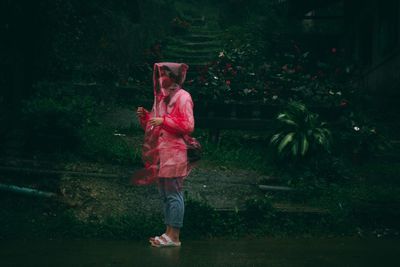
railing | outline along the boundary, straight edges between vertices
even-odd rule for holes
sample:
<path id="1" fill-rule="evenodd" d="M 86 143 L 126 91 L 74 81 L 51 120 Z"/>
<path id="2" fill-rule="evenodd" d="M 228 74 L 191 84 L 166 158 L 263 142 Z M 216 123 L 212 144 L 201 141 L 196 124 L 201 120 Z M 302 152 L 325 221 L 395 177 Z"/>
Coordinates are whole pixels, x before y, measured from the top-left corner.
<path id="1" fill-rule="evenodd" d="M 276 128 L 276 115 L 284 108 L 280 105 L 259 105 L 237 104 L 221 104 L 216 103 L 212 104 L 195 106 L 196 126 L 197 128 L 210 129 L 210 137 L 212 141 L 218 141 L 219 137 L 220 131 L 225 129 L 240 130 L 272 130 Z M 324 121 L 334 122 L 341 114 L 342 110 L 338 107 L 316 106 L 309 106 L 310 111 L 318 113 Z"/>

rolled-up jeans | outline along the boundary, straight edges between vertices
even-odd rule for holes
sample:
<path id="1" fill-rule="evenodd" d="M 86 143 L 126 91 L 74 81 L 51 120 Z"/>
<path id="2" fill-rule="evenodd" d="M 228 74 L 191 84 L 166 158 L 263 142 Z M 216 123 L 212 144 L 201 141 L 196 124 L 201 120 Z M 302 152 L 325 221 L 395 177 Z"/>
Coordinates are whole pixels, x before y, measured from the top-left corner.
<path id="1" fill-rule="evenodd" d="M 158 188 L 163 205 L 164 223 L 169 226 L 176 228 L 183 228 L 184 208 L 183 183 L 183 177 L 169 178 L 161 178 L 161 176 L 158 180 Z"/>

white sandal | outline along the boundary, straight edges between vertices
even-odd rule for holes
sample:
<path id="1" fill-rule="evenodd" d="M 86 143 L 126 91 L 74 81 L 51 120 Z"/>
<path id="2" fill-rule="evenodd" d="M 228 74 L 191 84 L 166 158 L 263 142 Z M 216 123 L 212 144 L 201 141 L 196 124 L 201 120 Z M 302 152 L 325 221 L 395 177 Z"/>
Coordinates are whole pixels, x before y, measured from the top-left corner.
<path id="1" fill-rule="evenodd" d="M 157 236 L 154 238 L 160 243 L 158 244 L 151 242 L 152 246 L 157 247 L 179 247 L 181 246 L 181 242 L 173 242 L 169 236 L 165 234 L 162 235 L 162 236 L 167 242 L 164 241 L 164 240 Z"/>

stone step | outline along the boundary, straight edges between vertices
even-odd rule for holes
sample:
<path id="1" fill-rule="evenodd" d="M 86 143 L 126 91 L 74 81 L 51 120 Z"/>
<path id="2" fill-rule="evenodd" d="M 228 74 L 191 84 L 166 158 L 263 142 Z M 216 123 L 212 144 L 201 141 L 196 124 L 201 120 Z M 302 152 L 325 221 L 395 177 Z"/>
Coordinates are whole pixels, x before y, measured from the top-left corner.
<path id="1" fill-rule="evenodd" d="M 179 46 L 187 44 L 191 45 L 195 45 L 199 46 L 201 44 L 205 46 L 214 46 L 221 45 L 221 42 L 219 37 L 215 37 L 200 35 L 194 35 L 195 36 L 193 39 L 193 35 L 183 35 L 178 37 L 177 36 L 171 37 L 173 36 L 166 37 L 167 44 L 175 44 Z"/>
<path id="2" fill-rule="evenodd" d="M 208 64 L 212 61 L 212 58 L 200 57 L 186 57 L 179 56 L 175 57 L 165 57 L 163 61 L 168 62 L 172 62 L 179 61 L 188 64 L 190 68 L 190 66 L 204 66 Z"/>
<path id="3" fill-rule="evenodd" d="M 284 213 L 295 214 L 293 213 L 299 214 L 297 213 L 304 214 L 329 214 L 330 212 L 329 210 L 324 208 L 318 207 L 309 206 L 301 204 L 290 203 L 280 202 L 274 202 L 273 201 L 272 206 L 277 212 Z M 245 208 L 237 209 L 239 208 L 225 207 L 220 207 L 215 209 L 216 211 L 223 212 L 243 212 Z"/>
<path id="4" fill-rule="evenodd" d="M 77 171 L 71 171 L 59 169 L 54 169 L 32 168 L 19 167 L 7 166 L 0 166 L 0 172 L 4 174 L 11 174 L 9 173 L 24 175 L 24 176 L 29 175 L 69 175 L 85 177 L 108 178 L 118 178 L 122 176 L 112 173 L 87 172 Z"/>
<path id="5" fill-rule="evenodd" d="M 193 62 L 194 61 L 196 62 L 200 60 L 202 62 L 211 60 L 215 58 L 216 57 L 216 53 L 193 53 L 189 54 L 183 53 L 165 51 L 165 57 L 168 58 L 173 58 L 189 62 Z"/>
<path id="6" fill-rule="evenodd" d="M 209 41 L 195 42 L 188 41 L 180 39 L 173 38 L 169 38 L 166 47 L 168 48 L 169 46 L 176 47 L 180 47 L 184 49 L 205 49 L 216 50 L 220 50 L 222 49 L 222 45 L 220 41 L 218 40 Z"/>
<path id="7" fill-rule="evenodd" d="M 102 164 L 87 162 L 75 163 L 70 166 L 63 161 L 55 161 L 51 155 L 46 156 L 41 156 L 40 159 L 34 159 L 27 157 L 1 157 L 0 172 L 4 177 L 8 174 L 16 177 L 24 175 L 41 176 L 66 175 L 70 175 L 86 177 L 109 178 L 117 178 L 125 175 L 125 174 L 134 171 L 131 167 L 124 169 L 122 173 L 118 172 L 121 170 L 121 166 L 116 166 L 108 164 Z"/>
<path id="8" fill-rule="evenodd" d="M 185 63 L 190 66 L 191 71 L 197 70 L 195 71 L 197 71 L 202 68 L 198 68 L 197 66 L 204 66 L 208 64 L 213 61 L 213 58 L 211 57 L 201 57 L 197 58 L 191 57 L 173 56 L 171 55 L 164 58 L 166 59 L 162 61 L 167 62 L 180 62 Z"/>
<path id="9" fill-rule="evenodd" d="M 220 39 L 220 35 L 201 34 L 200 34 L 188 34 L 190 35 L 186 35 L 182 36 L 182 39 L 189 42 L 194 42 L 205 41 L 203 42 L 209 41 L 218 40 L 219 37 Z"/>
<path id="10" fill-rule="evenodd" d="M 201 53 L 182 53 L 175 51 L 165 51 L 165 57 L 170 58 L 170 57 L 175 58 L 182 58 L 186 60 L 189 59 L 194 59 L 196 62 L 199 58 L 200 60 L 203 59 L 208 60 L 211 58 L 217 57 L 219 55 L 215 52 Z"/>
<path id="11" fill-rule="evenodd" d="M 207 60 L 212 59 L 210 58 L 215 58 L 218 56 L 218 52 L 214 51 L 195 51 L 197 50 L 190 51 L 182 50 L 184 51 L 174 50 L 166 50 L 164 53 L 165 57 L 170 58 L 181 58 L 190 59 L 192 58 L 197 60 L 199 58 L 204 58 Z"/>
<path id="12" fill-rule="evenodd" d="M 206 16 L 197 16 L 199 15 L 193 16 L 188 14 L 182 13 L 184 14 L 180 14 L 181 18 L 186 21 L 190 23 L 192 27 L 203 27 L 205 26 L 207 21 L 205 17 Z"/>
<path id="13" fill-rule="evenodd" d="M 190 30 L 191 33 L 194 34 L 212 35 L 220 35 L 224 32 L 223 31 L 214 29 L 210 29 L 205 27 L 191 27 Z"/>
<path id="14" fill-rule="evenodd" d="M 204 47 L 186 47 L 174 45 L 168 45 L 165 49 L 165 53 L 169 53 L 170 52 L 174 53 L 191 54 L 205 54 L 216 53 L 220 50 L 216 48 Z"/>
<path id="15" fill-rule="evenodd" d="M 53 192 L 51 192 L 40 190 L 34 188 L 26 187 L 19 186 L 11 184 L 6 184 L 0 183 L 0 191 L 9 192 L 14 193 L 27 195 L 40 197 L 51 198 L 57 197 L 57 194 Z"/>
<path id="16" fill-rule="evenodd" d="M 272 205 L 276 210 L 280 212 L 291 213 L 310 213 L 325 214 L 329 213 L 329 210 L 322 208 L 318 207 L 314 207 L 300 204 L 288 203 L 273 203 Z"/>
<path id="17" fill-rule="evenodd" d="M 194 32 L 193 31 L 186 35 L 181 36 L 184 37 L 204 37 L 219 38 L 224 33 L 220 31 L 212 31 Z"/>
<path id="18" fill-rule="evenodd" d="M 190 69 L 192 70 L 192 74 L 194 72 L 196 72 L 196 73 L 202 69 L 211 62 L 206 61 L 208 62 L 190 62 L 186 63 L 190 66 Z"/>
<path id="19" fill-rule="evenodd" d="M 204 42 L 181 42 L 176 44 L 179 46 L 188 49 L 203 49 L 218 50 L 218 51 L 222 50 L 222 45 L 217 39 L 216 41 Z"/>
<path id="20" fill-rule="evenodd" d="M 264 185 L 259 185 L 259 188 L 264 191 L 295 191 L 295 189 L 291 187 L 284 186 L 280 186 Z"/>
<path id="21" fill-rule="evenodd" d="M 189 67 L 189 72 L 188 70 L 186 81 L 193 79 L 195 76 L 199 75 L 198 72 L 198 70 L 210 64 L 210 61 L 206 61 L 200 62 L 201 61 L 196 62 L 192 61 L 191 62 L 187 61 L 183 63 L 186 63 Z"/>

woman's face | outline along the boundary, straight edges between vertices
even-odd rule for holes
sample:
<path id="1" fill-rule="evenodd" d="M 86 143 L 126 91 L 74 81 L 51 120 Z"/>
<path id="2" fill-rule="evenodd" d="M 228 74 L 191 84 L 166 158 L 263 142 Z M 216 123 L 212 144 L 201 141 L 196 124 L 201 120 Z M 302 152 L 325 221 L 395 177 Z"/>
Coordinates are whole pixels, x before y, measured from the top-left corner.
<path id="1" fill-rule="evenodd" d="M 173 84 L 173 80 L 166 75 L 161 75 L 159 79 L 159 83 L 161 88 L 167 89 Z"/>
<path id="2" fill-rule="evenodd" d="M 160 72 L 159 83 L 162 90 L 163 90 L 165 94 L 169 94 L 169 91 L 175 87 L 173 86 L 175 83 L 174 79 L 171 79 L 169 73 L 170 75 L 170 71 L 165 69 L 161 69 Z"/>

